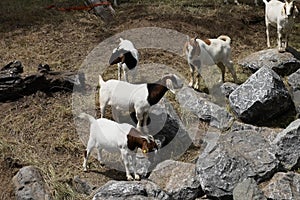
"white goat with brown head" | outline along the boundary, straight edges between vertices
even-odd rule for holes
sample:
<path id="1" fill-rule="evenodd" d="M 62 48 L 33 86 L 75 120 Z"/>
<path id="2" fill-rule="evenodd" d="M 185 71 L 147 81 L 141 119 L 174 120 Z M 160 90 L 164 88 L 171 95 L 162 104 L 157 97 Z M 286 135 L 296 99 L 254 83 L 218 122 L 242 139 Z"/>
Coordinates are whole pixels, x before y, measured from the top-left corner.
<path id="1" fill-rule="evenodd" d="M 128 40 L 121 38 L 120 37 L 120 42 L 117 48 L 114 49 L 111 56 L 109 60 L 109 64 L 112 65 L 117 64 L 118 68 L 118 80 L 121 80 L 121 69 L 123 72 L 124 80 L 128 82 L 128 73 L 130 70 L 132 79 L 131 83 L 132 82 L 133 82 L 137 72 L 137 67 L 139 59 L 139 55 L 137 50 L 132 42 Z"/>
<path id="2" fill-rule="evenodd" d="M 141 131 L 142 130 L 142 126 L 146 127 L 150 109 L 151 106 L 157 104 L 164 95 L 168 90 L 173 91 L 180 88 L 184 85 L 177 75 L 172 74 L 170 75 L 166 75 L 155 83 L 132 84 L 124 81 L 122 81 L 112 79 L 105 82 L 99 74 L 99 83 L 100 87 L 99 94 L 100 107 L 101 117 L 105 117 L 105 110 L 107 105 L 113 106 L 113 109 L 124 111 L 129 111 L 130 114 L 134 113 L 137 120 L 137 129 Z"/>
<path id="3" fill-rule="evenodd" d="M 135 180 L 139 180 L 140 178 L 136 171 L 136 156 L 137 150 L 139 147 L 146 156 L 150 152 L 156 152 L 158 149 L 158 144 L 154 139 L 152 135 L 145 135 L 140 132 L 131 125 L 125 123 L 121 124 L 104 118 L 96 119 L 92 116 L 86 113 L 82 113 L 78 116 L 84 119 L 88 119 L 90 123 L 90 131 L 89 138 L 86 150 L 84 154 L 84 158 L 83 167 L 84 171 L 87 171 L 87 165 L 89 156 L 93 148 L 97 148 L 98 152 L 98 160 L 101 164 L 102 160 L 102 150 L 104 149 L 110 152 L 120 152 L 122 157 L 126 173 L 127 180 L 133 180 L 129 170 L 131 166 L 133 168 L 134 178 Z"/>
<path id="4" fill-rule="evenodd" d="M 228 68 L 233 77 L 235 82 L 237 82 L 237 77 L 233 65 L 232 61 L 230 60 L 231 52 L 231 45 L 230 47 L 231 40 L 229 36 L 222 35 L 215 39 L 211 39 L 201 40 L 196 37 L 192 38 L 188 37 L 183 49 L 187 57 L 187 58 L 191 73 L 191 79 L 189 85 L 190 87 L 194 87 L 195 89 L 199 89 L 199 78 L 201 77 L 200 72 L 202 66 L 203 68 L 203 55 L 205 51 L 205 55 L 209 56 L 212 61 L 219 67 L 222 73 L 222 81 L 224 82 L 226 67 Z M 196 72 L 196 84 L 195 82 L 194 75 Z"/>
<path id="5" fill-rule="evenodd" d="M 295 18 L 298 14 L 299 12 L 293 0 L 285 0 L 285 2 L 284 3 L 280 1 L 276 0 L 272 0 L 268 2 L 267 0 L 262 0 L 265 4 L 265 16 L 266 30 L 267 42 L 267 46 L 270 47 L 269 30 L 269 26 L 271 25 L 277 27 L 277 31 L 278 39 L 277 37 L 278 47 L 278 51 L 280 52 L 284 52 L 288 46 L 288 43 L 289 35 L 293 27 Z M 283 41 L 284 38 L 284 43 Z"/>

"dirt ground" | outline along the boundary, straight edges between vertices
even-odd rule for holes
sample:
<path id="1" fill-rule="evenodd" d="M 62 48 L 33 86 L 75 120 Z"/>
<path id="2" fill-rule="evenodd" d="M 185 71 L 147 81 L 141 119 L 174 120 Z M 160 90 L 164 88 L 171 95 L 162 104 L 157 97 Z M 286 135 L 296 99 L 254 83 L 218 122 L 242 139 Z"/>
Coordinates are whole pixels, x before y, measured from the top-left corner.
<path id="1" fill-rule="evenodd" d="M 92 13 L 85 11 L 77 11 L 65 12 L 44 9 L 51 3 L 56 3 L 60 6 L 81 5 L 82 1 L 56 1 L 33 1 L 31 9 L 23 9 L 22 5 L 15 6 L 7 1 L 1 1 L 0 5 L 8 9 L 1 9 L 0 18 L 0 63 L 1 67 L 14 60 L 20 60 L 24 66 L 25 74 L 35 72 L 39 63 L 49 64 L 52 70 L 77 70 L 89 52 L 105 39 L 123 31 L 134 28 L 151 26 L 172 29 L 191 36 L 197 35 L 201 38 L 213 38 L 223 34 L 229 35 L 232 39 L 232 59 L 236 63 L 238 59 L 250 53 L 266 48 L 264 17 L 264 9 L 263 5 L 256 7 L 251 4 L 242 6 L 224 5 L 219 1 L 185 1 L 173 1 L 144 3 L 149 1 L 133 1 L 121 4 L 116 10 L 116 17 L 106 24 Z M 72 104 L 72 93 L 56 93 L 52 95 L 47 95 L 39 92 L 33 95 L 22 98 L 17 101 L 0 103 L 0 169 L 0 199 L 14 199 L 14 192 L 11 179 L 22 166 L 34 165 L 41 169 L 55 199 L 91 199 L 91 196 L 76 193 L 73 187 L 72 180 L 77 175 L 98 187 L 113 179 L 118 180 L 124 180 L 125 173 L 99 166 L 95 159 L 91 159 L 91 166 L 93 170 L 89 173 L 82 173 L 82 153 L 85 146 L 80 142 L 73 123 Z M 155 62 L 159 59 L 164 61 L 166 65 L 177 62 L 176 67 L 187 76 L 189 69 L 185 62 L 171 54 L 165 53 L 158 53 L 152 50 L 142 50 L 141 56 Z M 189 162 L 195 158 L 195 148 L 191 148 L 181 160 Z M 239 79 L 243 80 L 248 73 L 235 64 Z M 274 28 L 271 35 L 274 48 L 275 46 L 276 32 Z M 299 26 L 293 31 L 293 35 L 299 34 Z M 299 43 L 290 43 L 299 50 Z"/>

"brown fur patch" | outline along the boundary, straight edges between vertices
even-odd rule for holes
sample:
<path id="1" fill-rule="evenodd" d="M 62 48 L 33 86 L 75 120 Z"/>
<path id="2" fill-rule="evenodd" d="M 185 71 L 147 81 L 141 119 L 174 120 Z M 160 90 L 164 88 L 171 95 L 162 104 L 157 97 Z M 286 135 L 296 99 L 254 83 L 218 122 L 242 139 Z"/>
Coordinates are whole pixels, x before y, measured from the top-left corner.
<path id="1" fill-rule="evenodd" d="M 133 128 L 132 128 L 127 136 L 127 147 L 132 151 L 136 150 L 138 148 L 142 149 L 143 153 L 147 153 L 153 151 L 155 150 L 153 149 L 157 149 L 157 145 L 154 141 L 150 141 L 149 144 L 146 139 L 141 137 L 143 135 L 137 129 Z"/>
<path id="2" fill-rule="evenodd" d="M 210 39 L 204 39 L 203 41 L 208 45 L 212 44 L 211 43 Z"/>

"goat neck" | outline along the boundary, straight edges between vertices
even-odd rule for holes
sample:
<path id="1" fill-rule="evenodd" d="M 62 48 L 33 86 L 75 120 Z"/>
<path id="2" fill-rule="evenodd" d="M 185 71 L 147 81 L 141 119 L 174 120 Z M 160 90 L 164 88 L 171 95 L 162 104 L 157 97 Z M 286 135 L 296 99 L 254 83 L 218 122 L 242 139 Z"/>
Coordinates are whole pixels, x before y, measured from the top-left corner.
<path id="1" fill-rule="evenodd" d="M 168 90 L 168 88 L 166 86 L 166 81 L 168 77 L 164 77 L 155 83 L 149 83 L 147 84 L 148 94 L 147 101 L 149 102 L 150 106 L 157 104 L 164 95 Z"/>

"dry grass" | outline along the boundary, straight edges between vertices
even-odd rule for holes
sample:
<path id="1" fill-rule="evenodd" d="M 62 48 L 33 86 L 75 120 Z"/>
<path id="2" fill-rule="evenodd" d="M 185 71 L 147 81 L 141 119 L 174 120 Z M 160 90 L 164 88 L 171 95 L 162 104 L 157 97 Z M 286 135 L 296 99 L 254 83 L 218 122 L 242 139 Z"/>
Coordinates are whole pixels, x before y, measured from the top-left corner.
<path id="1" fill-rule="evenodd" d="M 0 61 L 2 66 L 16 59 L 21 61 L 25 67 L 25 73 L 34 72 L 39 63 L 48 63 L 53 70 L 77 70 L 89 52 L 103 40 L 119 32 L 133 28 L 151 26 L 174 29 L 178 31 L 192 36 L 197 33 L 201 38 L 216 37 L 221 34 L 228 34 L 233 38 L 233 58 L 235 62 L 240 58 L 252 52 L 265 48 L 265 30 L 263 21 L 259 21 L 264 12 L 262 7 L 242 6 L 223 6 L 220 1 L 173 0 L 157 1 L 133 0 L 128 4 L 123 4 L 117 10 L 117 16 L 111 23 L 105 24 L 91 13 L 78 11 L 70 12 L 61 12 L 54 10 L 46 10 L 45 7 L 52 4 L 66 6 L 82 4 L 83 1 L 59 0 L 31 0 L 27 1 L 15 0 L 11 1 L 4 0 L 0 2 Z M 14 199 L 14 194 L 11 179 L 16 172 L 24 165 L 34 165 L 41 169 L 55 199 L 91 199 L 91 196 L 77 193 L 72 184 L 73 177 L 77 175 L 96 186 L 100 186 L 112 179 L 121 180 L 125 177 L 123 172 L 98 167 L 95 160 L 91 159 L 91 166 L 93 170 L 89 173 L 83 173 L 81 169 L 84 146 L 79 139 L 73 121 L 71 93 L 56 93 L 49 97 L 41 92 L 13 102 L 0 103 L 1 114 L 0 133 L 0 178 L 1 182 L 0 191 L 0 199 Z M 188 77 L 188 69 L 184 59 L 167 52 L 145 49 L 141 52 L 142 58 L 150 58 L 145 63 L 154 63 L 160 61 L 181 73 L 184 77 Z M 197 153 L 197 149 L 193 148 L 179 160 L 191 162 Z M 245 80 L 249 74 L 236 65 L 239 79 Z M 291 44 L 299 49 L 299 35 Z M 107 76 L 114 76 L 115 71 L 109 68 Z M 205 124 L 200 124 L 201 131 L 207 128 Z M 299 32 L 299 25 L 293 35 Z M 181 113 L 175 102 L 174 107 Z M 174 99 L 173 95 L 168 95 L 169 99 Z M 254 23 L 249 23 L 256 19 L 260 19 Z M 275 42 L 275 31 L 272 36 Z M 231 75 L 228 75 L 227 79 L 231 79 Z"/>

